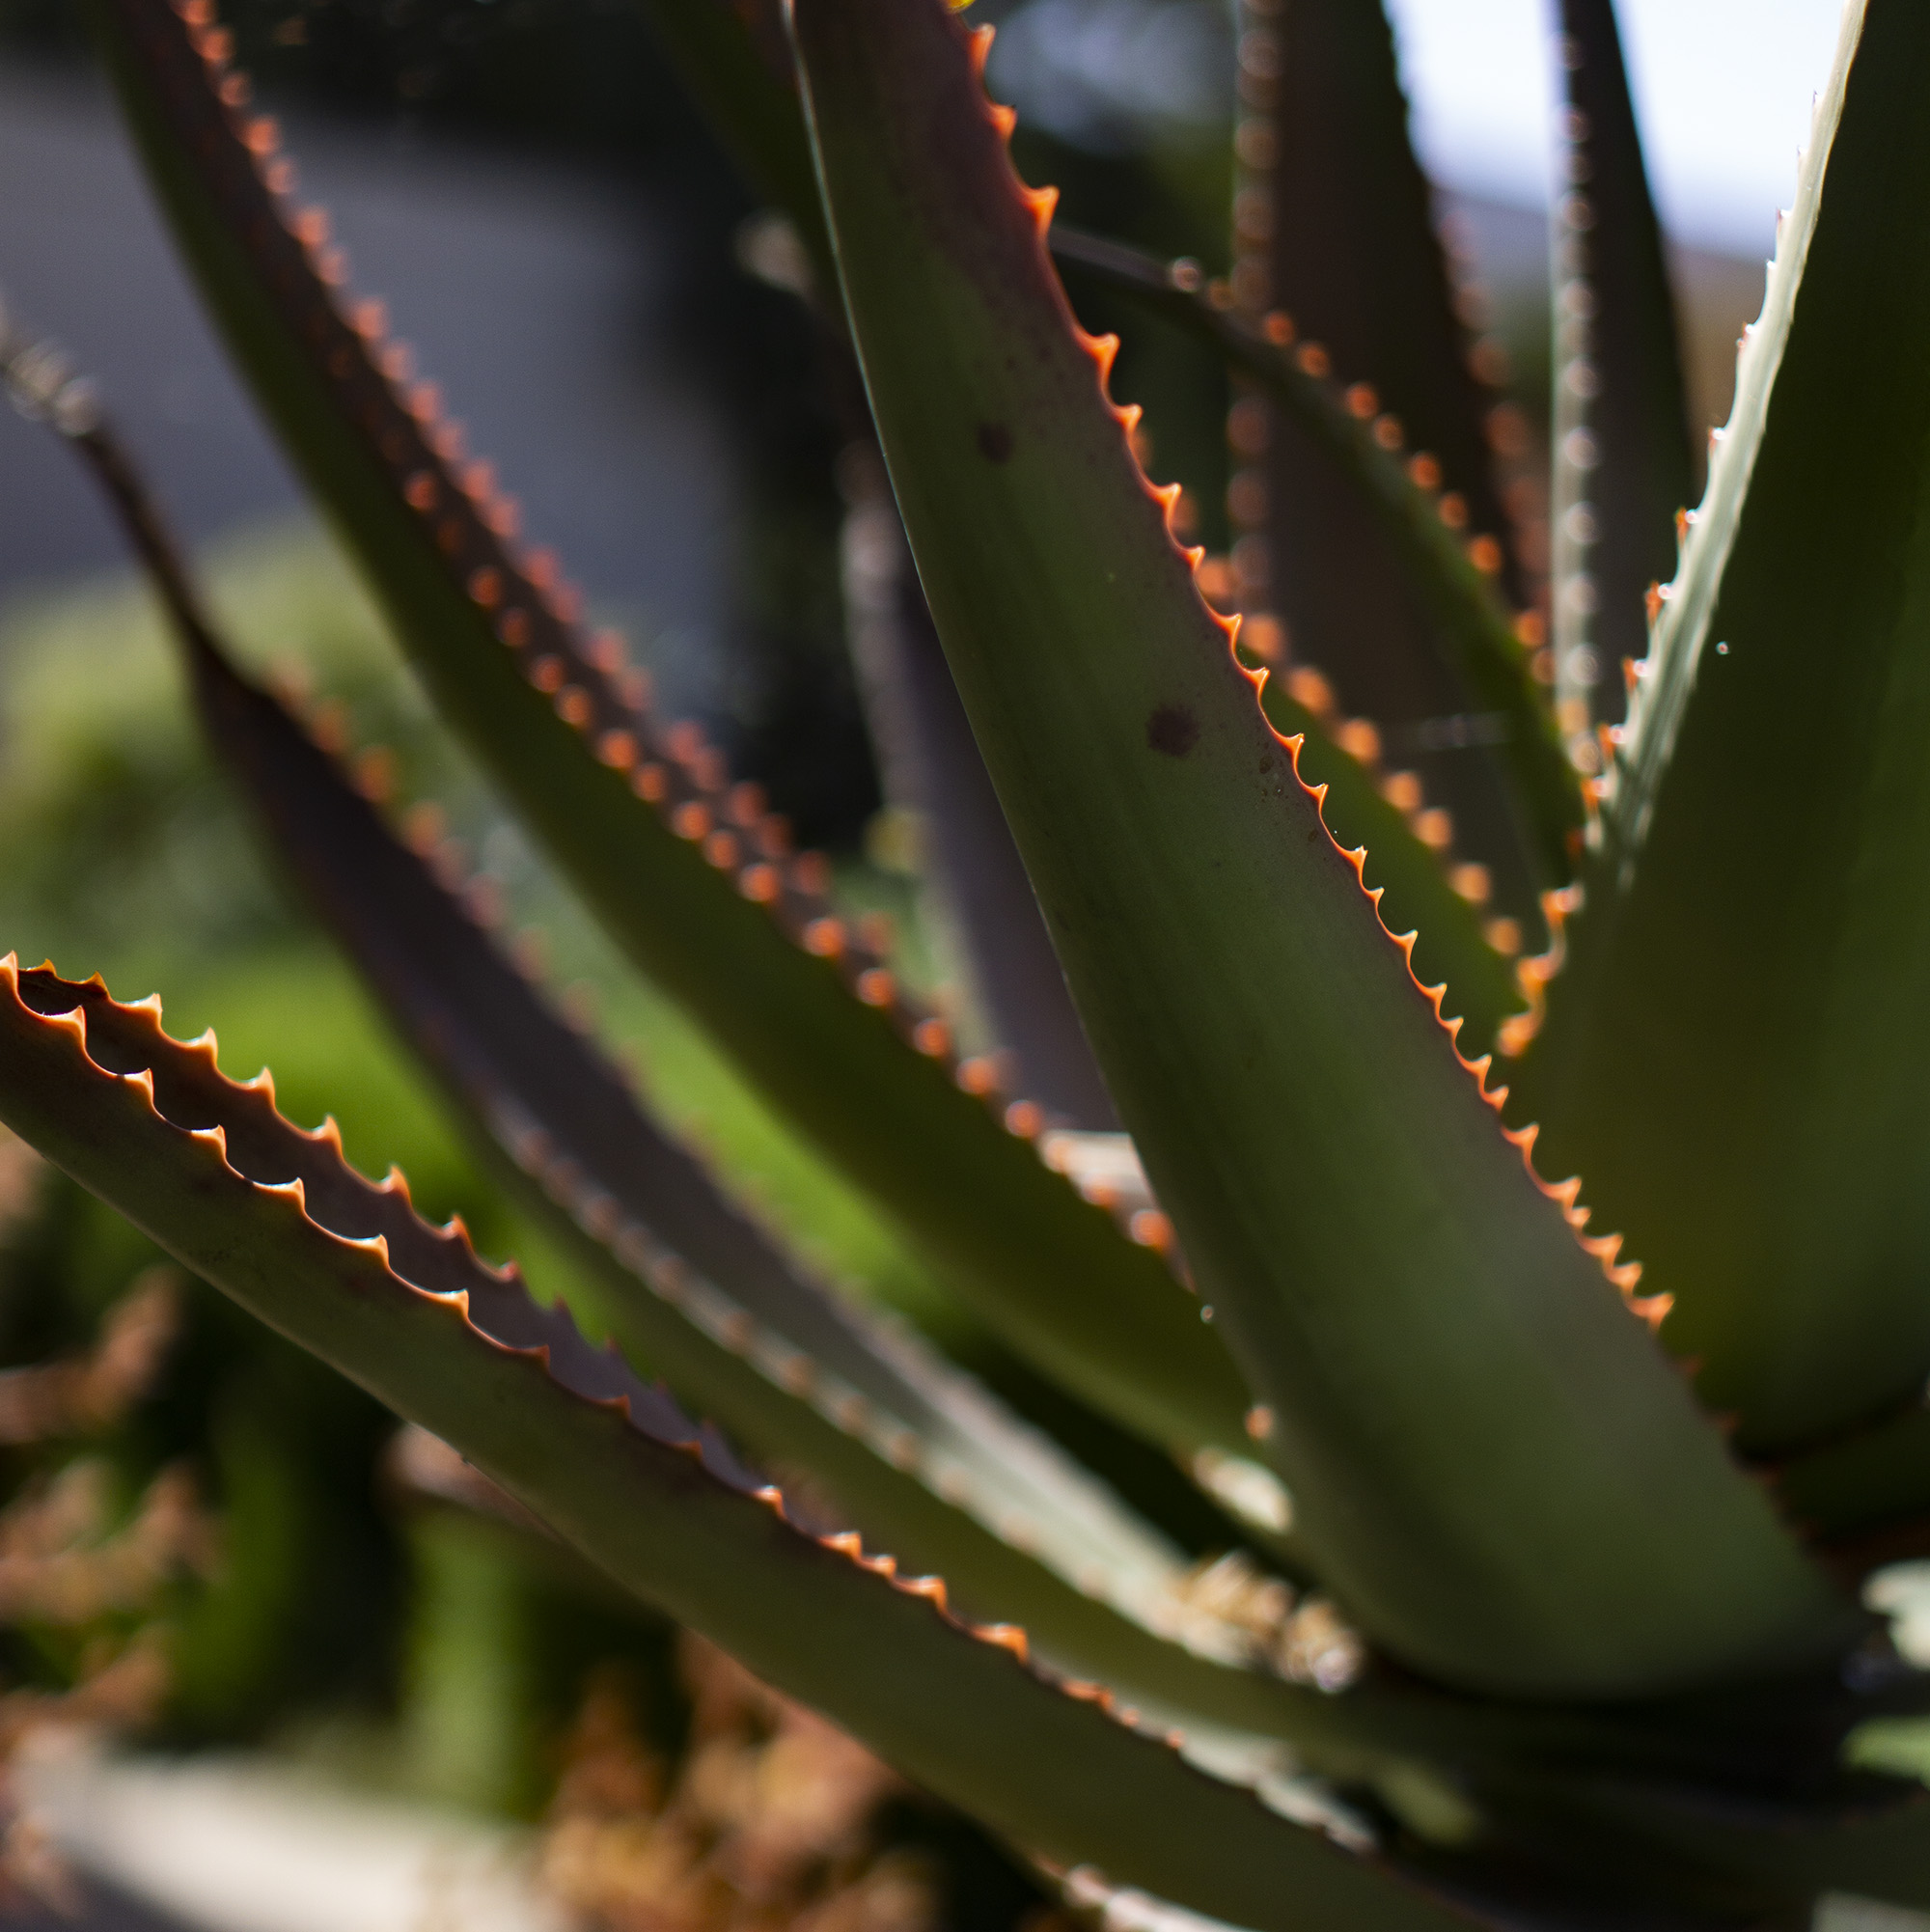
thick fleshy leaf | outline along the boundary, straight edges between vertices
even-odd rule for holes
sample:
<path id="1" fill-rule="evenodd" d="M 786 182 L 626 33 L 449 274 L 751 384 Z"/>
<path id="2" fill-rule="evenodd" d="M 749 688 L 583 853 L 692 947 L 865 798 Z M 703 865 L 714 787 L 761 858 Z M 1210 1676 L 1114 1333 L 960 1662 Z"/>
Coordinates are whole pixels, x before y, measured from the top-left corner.
<path id="1" fill-rule="evenodd" d="M 1494 417 L 1501 400 L 1470 368 L 1470 342 L 1434 227 L 1431 191 L 1411 147 L 1391 26 L 1380 0 L 1300 0 L 1298 5 L 1243 8 L 1236 152 L 1234 296 L 1246 310 L 1282 314 L 1363 400 L 1365 413 L 1397 428 L 1445 479 L 1469 536 L 1477 535 L 1508 602 L 1521 606 L 1527 587 L 1494 473 L 1491 422 L 1516 442 L 1526 433 L 1517 414 Z M 1521 851 L 1506 788 L 1487 749 L 1505 725 L 1441 645 L 1436 620 L 1393 560 L 1383 531 L 1344 485 L 1331 453 L 1291 415 L 1254 400 L 1235 408 L 1230 438 L 1244 465 L 1228 494 L 1236 523 L 1249 533 L 1234 554 L 1248 609 L 1278 614 L 1296 655 L 1331 676 L 1347 710 L 1373 718 L 1453 815 L 1463 850 L 1496 869 L 1503 904 L 1518 916 L 1533 913 L 1530 883 L 1545 889 L 1566 878 L 1566 855 L 1551 874 L 1533 844 Z"/>
<path id="2" fill-rule="evenodd" d="M 250 795 L 285 861 L 412 1049 L 530 1207 L 599 1284 L 618 1335 L 691 1403 L 717 1419 L 755 1453 L 804 1469 L 863 1532 L 918 1567 L 941 1570 L 966 1609 L 1020 1623 L 1048 1657 L 1124 1691 L 1234 1723 L 1261 1705 L 1260 1729 L 1289 1725 L 1304 1705 L 1318 1738 L 1317 1697 L 1247 1677 L 1244 1635 L 1188 1605 L 1183 1558 L 1060 1450 L 902 1327 L 888 1330 L 832 1295 L 721 1195 L 702 1164 L 645 1116 L 620 1075 L 540 998 L 268 696 L 241 681 L 203 639 L 191 666 L 210 740 Z"/>
<path id="3" fill-rule="evenodd" d="M 1567 89 L 1563 152 L 1567 179 L 1552 229 L 1554 305 L 1554 498 L 1551 516 L 1555 651 L 1563 725 L 1586 769 L 1600 769 L 1593 726 L 1624 715 L 1623 661 L 1641 657 L 1646 643 L 1645 593 L 1674 568 L 1674 516 L 1692 501 L 1694 469 L 1675 311 L 1659 223 L 1652 204 L 1613 0 L 1562 0 L 1558 51 Z"/>
<path id="4" fill-rule="evenodd" d="M 155 1002 L 118 1007 L 96 982 L 79 985 L 0 965 L 0 1116 L 220 1287 L 448 1442 L 616 1580 L 727 1644 L 767 1677 L 837 1717 L 928 1785 L 1059 1863 L 1093 1860 L 1115 1875 L 1252 1926 L 1442 1924 L 1463 1922 L 1186 1762 L 1131 1712 L 1090 1684 L 1062 1684 L 1027 1666 L 1020 1632 L 953 1615 L 938 1579 L 898 1580 L 892 1558 L 867 1554 L 857 1535 L 802 1530 L 709 1425 L 692 1425 L 663 1392 L 643 1388 L 616 1354 L 587 1347 L 565 1314 L 534 1307 L 513 1273 L 480 1266 L 458 1228 L 433 1231 L 415 1218 L 398 1175 L 372 1186 L 345 1166 L 331 1129 L 302 1134 L 278 1118 L 265 1076 L 238 1087 L 219 1074 L 210 1038 L 180 1047 L 162 1034 Z M 1450 1895 L 1478 1898 L 1494 1877 L 1481 1866 L 1438 1877 Z M 1289 1784 L 1278 1802 L 1305 1802 Z"/>
<path id="5" fill-rule="evenodd" d="M 1745 342 L 1735 408 L 1658 622 L 1613 770 L 1571 958 L 1516 1085 L 1521 1117 L 1540 1119 L 1552 1172 L 1580 1172 L 1606 1224 L 1622 1229 L 1651 1289 L 1676 1298 L 1663 1339 L 1699 1364 L 1698 1390 L 1751 1449 L 1780 1450 L 1849 1428 L 1911 1397 L 1930 1371 L 1930 1151 L 1922 1098 L 1930 1074 L 1930 901 L 1915 884 L 1930 863 L 1930 653 L 1922 648 L 1930 600 L 1930 377 L 1910 319 L 1930 301 L 1930 236 L 1916 212 L 1930 190 L 1930 16 L 1905 0 L 1851 8 L 1759 320 Z"/>
<path id="6" fill-rule="evenodd" d="M 1291 1742 L 1314 1763 L 1364 1771 L 1395 1754 L 1461 1761 L 1554 1762 L 1671 1755 L 1673 1742 L 1583 1725 L 1519 1724 L 1380 1679 L 1342 1698 L 1241 1669 L 1238 1634 L 1190 1603 L 1173 1552 L 997 1401 L 901 1332 L 881 1332 L 822 1289 L 724 1200 L 697 1162 L 646 1120 L 617 1076 L 580 1035 L 555 1018 L 410 852 L 400 846 L 272 700 L 242 683 L 204 644 L 195 672 L 207 726 L 317 908 L 455 1105 L 523 1185 L 523 1196 L 603 1286 L 620 1335 L 687 1400 L 718 1418 L 755 1452 L 805 1466 L 865 1532 L 913 1564 L 940 1570 L 965 1610 L 1020 1623 L 1041 1654 L 1173 1714 Z M 1733 1747 L 1720 1728 L 1709 1746 L 1719 1763 Z"/>
<path id="7" fill-rule="evenodd" d="M 1466 534 L 1466 500 L 1444 486 L 1439 460 L 1403 455 L 1404 427 L 1363 388 L 1340 383 L 1323 345 L 1297 343 L 1283 316 L 1261 322 L 1215 305 L 1199 289 L 1197 263 L 1163 263 L 1117 241 L 1055 225 L 1048 237 L 1056 260 L 1161 315 L 1205 342 L 1270 404 L 1333 473 L 1325 485 L 1345 502 L 1326 513 L 1370 527 L 1375 542 L 1426 622 L 1430 646 L 1479 708 L 1480 722 L 1462 718 L 1458 732 L 1442 724 L 1447 742 L 1492 745 L 1511 783 L 1525 847 L 1535 857 L 1538 875 L 1551 885 L 1568 876 L 1584 809 L 1576 773 L 1562 751 L 1545 692 L 1532 675 L 1533 657 L 1495 581 L 1492 548 Z M 1428 747 L 1397 725 L 1382 731 L 1385 749 L 1408 758 Z"/>
<path id="8" fill-rule="evenodd" d="M 459 1229 L 433 1230 L 414 1216 L 399 1180 L 371 1185 L 345 1166 L 331 1133 L 302 1135 L 276 1115 L 265 1080 L 238 1087 L 219 1075 L 210 1040 L 183 1048 L 165 1037 L 153 1006 L 115 1007 L 102 988 L 19 968 L 0 962 L 0 1118 L 203 1276 L 402 1415 L 438 1434 L 620 1583 L 721 1642 L 778 1687 L 827 1712 L 929 1787 L 1056 1863 L 1095 1863 L 1116 1877 L 1245 1925 L 1287 1932 L 1340 1921 L 1373 1927 L 1445 1927 L 1463 1922 L 1364 1860 L 1272 1813 L 1257 1795 L 1209 1778 L 1093 1686 L 1061 1686 L 1027 1664 L 1019 1633 L 951 1616 L 940 1580 L 899 1578 L 890 1556 L 868 1556 L 856 1535 L 808 1533 L 709 1426 L 693 1425 L 665 1393 L 643 1386 L 615 1353 L 590 1348 L 564 1312 L 538 1310 L 513 1274 L 482 1267 Z"/>
<path id="9" fill-rule="evenodd" d="M 1076 332 L 1039 235 L 1050 202 L 1020 187 L 1003 148 L 1009 118 L 984 100 L 973 57 L 984 50 L 932 0 L 798 0 L 792 20 L 846 302 L 907 529 L 949 657 L 1109 1084 L 1200 1283 L 1268 1408 L 1256 1421 L 1326 1576 L 1389 1649 L 1451 1680 L 1516 1691 L 1631 1695 L 1802 1655 L 1843 1635 L 1847 1611 L 1798 1553 L 1571 1224 L 1572 1198 L 1540 1188 L 1360 886 L 1356 863 L 1337 847 L 1164 522 L 1171 497 L 1145 483 L 1101 384 L 1110 350 Z"/>
<path id="10" fill-rule="evenodd" d="M 447 717 L 470 739 L 629 954 L 703 1024 L 778 1108 L 884 1205 L 1013 1347 L 1092 1402 L 1161 1441 L 1240 1449 L 1247 1394 L 1226 1354 L 1162 1259 L 1163 1224 L 1147 1215 L 1136 1241 L 1037 1160 L 1030 1142 L 1046 1122 L 1039 1107 L 1002 1095 L 989 1064 L 957 1063 L 943 1023 L 906 1003 L 882 961 L 858 942 L 821 897 L 822 863 L 786 858 L 784 834 L 693 728 L 655 724 L 617 643 L 576 625 L 577 593 L 556 583 L 554 559 L 510 543 L 516 516 L 483 465 L 460 466 L 460 428 L 441 418 L 432 386 L 403 383 L 404 350 L 382 340 L 377 310 L 358 304 L 347 320 L 332 292 L 346 271 L 320 220 L 286 200 L 290 165 L 275 152 L 274 128 L 245 115 L 246 83 L 227 67 L 228 39 L 194 0 L 184 20 L 163 0 L 91 0 L 91 14 L 168 216 L 243 371 L 361 563 Z"/>

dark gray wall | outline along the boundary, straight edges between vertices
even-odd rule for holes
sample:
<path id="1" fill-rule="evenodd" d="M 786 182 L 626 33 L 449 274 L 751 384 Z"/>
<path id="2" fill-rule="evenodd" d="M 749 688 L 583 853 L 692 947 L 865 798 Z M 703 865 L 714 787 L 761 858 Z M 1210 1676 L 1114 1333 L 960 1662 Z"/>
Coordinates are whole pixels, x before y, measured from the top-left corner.
<path id="1" fill-rule="evenodd" d="M 351 259 L 355 290 L 387 299 L 395 331 L 417 345 L 419 363 L 524 507 L 529 537 L 553 543 L 593 598 L 684 635 L 673 657 L 703 657 L 731 548 L 731 467 L 719 427 L 650 340 L 661 290 L 648 214 L 606 184 L 557 167 L 299 121 L 287 129 L 306 194 L 328 207 Z M 299 496 L 289 471 L 254 421 L 178 268 L 106 98 L 82 77 L 0 67 L 0 289 L 26 321 L 63 341 L 104 384 L 111 408 L 151 468 L 179 525 L 196 538 L 295 511 Z M 0 408 L 0 599 L 123 561 L 121 547 L 82 479 L 45 432 Z"/>

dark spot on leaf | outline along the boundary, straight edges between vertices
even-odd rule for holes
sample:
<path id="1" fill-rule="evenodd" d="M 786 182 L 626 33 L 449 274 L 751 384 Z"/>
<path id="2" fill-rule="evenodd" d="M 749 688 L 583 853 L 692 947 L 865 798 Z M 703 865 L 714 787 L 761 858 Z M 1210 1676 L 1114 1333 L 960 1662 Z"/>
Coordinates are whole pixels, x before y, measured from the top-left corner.
<path id="1" fill-rule="evenodd" d="M 996 422 L 978 425 L 977 440 L 979 451 L 989 461 L 1002 464 L 1011 456 L 1013 445 L 1011 433 L 1005 425 Z"/>
<path id="2" fill-rule="evenodd" d="M 1149 714 L 1146 725 L 1146 743 L 1151 750 L 1175 758 L 1184 758 L 1191 750 L 1199 738 L 1199 725 L 1190 709 L 1178 704 L 1168 703 L 1159 705 Z"/>

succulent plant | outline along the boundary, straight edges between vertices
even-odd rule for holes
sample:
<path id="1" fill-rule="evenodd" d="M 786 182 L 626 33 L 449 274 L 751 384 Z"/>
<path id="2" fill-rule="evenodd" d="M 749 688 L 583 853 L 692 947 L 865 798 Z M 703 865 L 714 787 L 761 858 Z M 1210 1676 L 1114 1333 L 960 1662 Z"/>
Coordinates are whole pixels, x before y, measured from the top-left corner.
<path id="1" fill-rule="evenodd" d="M 697 96 L 802 245 L 824 315 L 860 370 L 882 465 L 853 488 L 872 525 L 871 649 L 1000 1038 L 1019 1053 L 965 1056 L 698 729 L 658 722 L 620 640 L 599 632 L 394 343 L 251 101 L 211 0 L 84 0 L 160 200 L 228 342 L 433 694 L 615 938 L 1034 1369 L 1172 1455 L 1245 1523 L 1256 1559 L 1199 1570 L 1069 1456 L 918 1342 L 832 1292 L 664 1129 L 334 759 L 233 665 L 91 394 L 48 352 L 10 338 L 9 380 L 95 463 L 168 603 L 211 747 L 453 1110 L 607 1295 L 618 1340 L 601 1348 L 342 1152 L 161 1025 L 159 1007 L 9 961 L 0 992 L 0 1118 L 219 1287 L 449 1444 L 593 1562 L 1025 1849 L 1081 1903 L 1161 1923 L 1157 1902 L 1235 1925 L 1800 1924 L 1826 1892 L 1930 1909 L 1930 1814 L 1916 1780 L 1858 1765 L 1927 1701 L 1858 1588 L 1930 1527 L 1930 1138 L 1922 1133 L 1930 923 L 1909 909 L 1930 813 L 1919 499 L 1930 453 L 1930 377 L 1905 328 L 1930 280 L 1930 17 L 1905 0 L 1853 0 L 1699 510 L 1679 513 L 1693 473 L 1668 285 L 1609 0 L 1562 0 L 1570 189 L 1558 210 L 1553 582 L 1520 529 L 1523 424 L 1481 387 L 1406 135 L 1387 20 L 1373 0 L 1246 0 L 1233 256 L 1225 281 L 1052 226 L 1053 194 L 1022 185 L 979 75 L 989 41 L 931 0 L 791 0 L 786 27 L 751 6 L 659 0 L 654 16 Z M 1233 560 L 1204 585 L 1106 386 L 1116 344 L 1078 327 L 1054 260 L 1192 328 L 1236 373 Z"/>

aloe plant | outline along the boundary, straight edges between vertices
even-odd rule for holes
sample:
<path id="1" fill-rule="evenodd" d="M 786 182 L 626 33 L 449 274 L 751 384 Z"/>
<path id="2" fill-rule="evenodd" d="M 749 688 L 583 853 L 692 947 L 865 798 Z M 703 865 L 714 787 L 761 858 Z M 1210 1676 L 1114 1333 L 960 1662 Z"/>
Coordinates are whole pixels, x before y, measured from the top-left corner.
<path id="1" fill-rule="evenodd" d="M 289 711 L 239 674 L 92 395 L 49 350 L 8 338 L 9 381 L 93 462 L 167 603 L 207 735 L 290 869 L 478 1145 L 607 1297 L 608 1346 L 348 1163 L 332 1125 L 302 1131 L 143 1003 L 9 959 L 0 979 L 0 1118 L 220 1288 L 454 1447 L 581 1554 L 1021 1846 L 1080 1903 L 1144 1917 L 1146 1895 L 1233 1925 L 1800 1924 L 1828 1892 L 1930 1909 L 1930 1807 L 1914 1778 L 1862 1767 L 1930 1701 L 1858 1593 L 1875 1565 L 1930 1545 L 1929 1140 L 1922 1134 L 1930 924 L 1912 909 L 1930 816 L 1919 494 L 1930 472 L 1930 380 L 1907 325 L 1930 293 L 1930 18 L 1904 0 L 1852 3 L 1699 510 L 1684 510 L 1690 451 L 1668 284 L 1609 0 L 1563 0 L 1570 190 L 1557 221 L 1554 581 L 1541 585 L 1512 414 L 1472 369 L 1374 0 L 1249 1 L 1242 27 L 1234 246 L 1224 281 L 1053 225 L 1053 193 L 1021 182 L 980 76 L 989 41 L 931 0 L 792 0 L 786 21 L 707 0 L 655 0 L 692 89 L 812 261 L 822 317 L 855 362 L 909 557 L 868 607 L 902 687 L 921 805 L 943 821 L 996 1022 L 1004 950 L 1047 935 L 1062 976 L 1020 1020 L 1072 1090 L 1094 1065 L 1121 1133 L 1032 1099 L 999 1054 L 966 1056 L 695 727 L 661 723 L 618 640 L 583 628 L 579 603 L 347 276 L 207 0 L 84 0 L 160 202 L 233 351 L 438 702 L 617 940 L 1032 1366 L 1174 1456 L 1245 1522 L 1254 1556 L 1202 1572 L 1076 1462 L 920 1342 L 841 1297 L 730 1197 Z M 1213 606 L 1106 385 L 1116 346 L 1076 323 L 1058 265 L 1184 323 L 1234 375 L 1234 616 Z"/>

